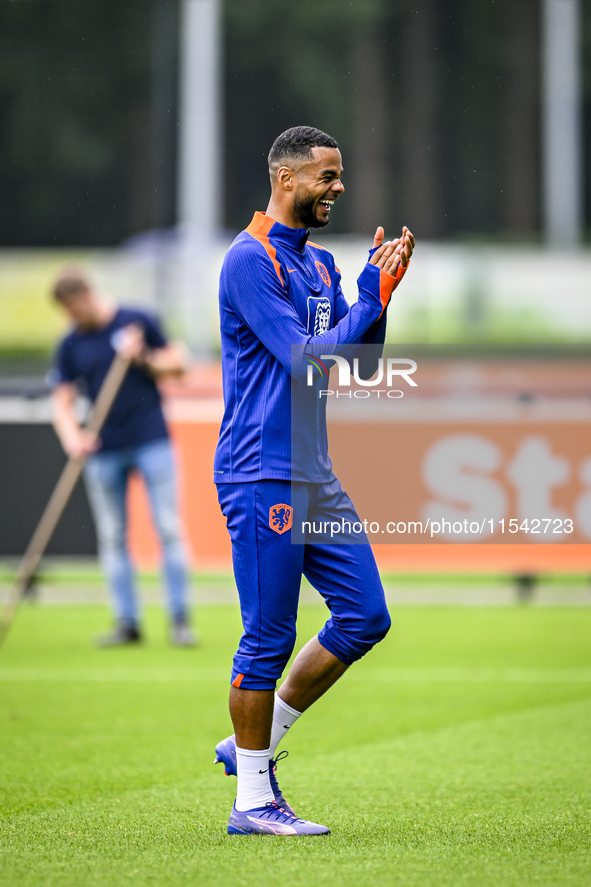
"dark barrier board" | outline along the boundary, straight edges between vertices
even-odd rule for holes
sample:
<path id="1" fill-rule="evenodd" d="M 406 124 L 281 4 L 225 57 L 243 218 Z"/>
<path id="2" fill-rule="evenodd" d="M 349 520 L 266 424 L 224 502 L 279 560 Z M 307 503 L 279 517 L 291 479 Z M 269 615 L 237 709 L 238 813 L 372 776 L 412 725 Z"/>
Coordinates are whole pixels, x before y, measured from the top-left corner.
<path id="1" fill-rule="evenodd" d="M 0 556 L 21 556 L 26 548 L 62 470 L 66 459 L 51 425 L 34 423 L 0 423 Z M 83 482 L 79 482 L 50 542 L 46 554 L 54 556 L 94 556 L 97 552 L 95 530 Z"/>

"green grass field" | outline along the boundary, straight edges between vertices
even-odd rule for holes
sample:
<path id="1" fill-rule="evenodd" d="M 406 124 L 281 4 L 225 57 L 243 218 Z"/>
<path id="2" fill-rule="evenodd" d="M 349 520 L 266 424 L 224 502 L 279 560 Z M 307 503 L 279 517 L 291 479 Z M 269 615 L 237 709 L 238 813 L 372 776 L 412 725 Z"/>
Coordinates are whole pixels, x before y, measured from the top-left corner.
<path id="1" fill-rule="evenodd" d="M 104 606 L 24 606 L 0 656 L 0 758 L 2 817 L 0 849 L 0 884 L 12 887 L 210 885 L 368 885 L 505 887 L 591 885 L 591 607 L 395 607 L 389 637 L 301 719 L 285 742 L 291 754 L 278 771 L 282 788 L 298 812 L 332 827 L 328 838 L 228 837 L 225 830 L 236 783 L 212 765 L 214 743 L 231 731 L 226 702 L 229 663 L 239 632 L 239 615 L 234 605 L 200 607 L 198 618 L 203 644 L 196 650 L 170 649 L 160 608 L 147 608 L 148 643 L 142 648 L 98 651 L 89 641 L 107 625 Z M 302 642 L 320 628 L 325 612 L 321 606 L 304 605 L 299 619 Z"/>

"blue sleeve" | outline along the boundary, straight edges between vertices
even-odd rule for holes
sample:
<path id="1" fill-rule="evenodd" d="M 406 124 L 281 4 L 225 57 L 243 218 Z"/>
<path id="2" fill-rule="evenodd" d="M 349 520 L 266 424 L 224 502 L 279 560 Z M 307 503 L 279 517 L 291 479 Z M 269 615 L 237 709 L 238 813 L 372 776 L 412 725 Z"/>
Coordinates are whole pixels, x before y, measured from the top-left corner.
<path id="1" fill-rule="evenodd" d="M 359 357 L 359 374 L 362 379 L 371 379 L 378 369 L 378 364 L 379 360 L 382 356 L 386 333 L 387 321 L 387 309 L 385 309 L 379 320 L 370 327 L 363 336 L 358 346 L 351 351 L 350 360 Z M 364 349 L 363 345 L 370 345 L 375 347 Z"/>
<path id="2" fill-rule="evenodd" d="M 381 284 L 382 275 L 378 267 L 367 263 L 358 280 L 359 299 L 332 328 L 315 337 L 309 335 L 292 305 L 278 273 L 264 248 L 257 243 L 244 242 L 235 245 L 228 253 L 222 270 L 221 287 L 232 309 L 294 378 L 305 380 L 308 366 L 304 354 L 321 356 L 328 348 L 348 351 L 351 343 L 360 341 L 361 336 L 377 321 L 383 312 L 388 284 Z"/>
<path id="3" fill-rule="evenodd" d="M 334 314 L 335 320 L 335 325 L 345 318 L 349 311 L 350 307 L 342 291 L 341 280 L 341 274 L 335 269 L 337 276 L 335 290 L 335 310 Z"/>
<path id="4" fill-rule="evenodd" d="M 370 379 L 378 369 L 378 361 L 382 354 L 383 348 L 362 349 L 352 348 L 347 356 L 351 360 L 359 355 L 360 361 L 360 376 L 365 379 Z M 377 321 L 372 324 L 362 335 L 359 340 L 358 345 L 384 345 L 387 325 L 387 306 Z M 339 275 L 335 296 L 335 319 L 337 323 L 345 317 L 349 311 L 350 307 L 345 298 L 341 288 Z M 375 249 L 371 249 L 369 254 L 370 258 Z"/>
<path id="5" fill-rule="evenodd" d="M 159 319 L 154 315 L 142 311 L 138 313 L 138 321 L 144 331 L 144 335 L 147 345 L 152 348 L 160 348 L 164 347 L 168 344 L 163 332 Z"/>
<path id="6" fill-rule="evenodd" d="M 58 347 L 53 368 L 48 375 L 49 381 L 52 386 L 58 385 L 64 383 L 74 383 L 79 379 L 80 374 L 75 365 L 75 363 L 71 358 L 71 354 L 67 340 L 63 340 Z"/>

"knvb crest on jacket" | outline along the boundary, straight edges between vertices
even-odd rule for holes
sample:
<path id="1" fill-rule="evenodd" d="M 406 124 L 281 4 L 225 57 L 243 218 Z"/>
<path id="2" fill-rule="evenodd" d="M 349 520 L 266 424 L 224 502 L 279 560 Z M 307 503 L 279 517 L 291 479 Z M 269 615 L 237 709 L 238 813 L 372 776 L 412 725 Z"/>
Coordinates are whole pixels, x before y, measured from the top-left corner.
<path id="1" fill-rule="evenodd" d="M 316 261 L 315 266 L 319 273 L 324 283 L 327 287 L 331 287 L 331 279 L 327 269 L 325 265 L 321 261 Z"/>

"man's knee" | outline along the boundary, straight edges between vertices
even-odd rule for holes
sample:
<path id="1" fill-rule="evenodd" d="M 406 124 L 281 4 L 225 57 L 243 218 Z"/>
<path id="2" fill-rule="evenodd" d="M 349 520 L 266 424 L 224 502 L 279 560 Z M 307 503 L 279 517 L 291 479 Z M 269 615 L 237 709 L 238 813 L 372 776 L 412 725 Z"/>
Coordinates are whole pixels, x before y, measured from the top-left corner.
<path id="1" fill-rule="evenodd" d="M 391 626 L 391 619 L 384 600 L 383 605 L 378 605 L 348 618 L 330 618 L 318 636 L 321 644 L 344 663 L 350 665 L 364 656 L 378 643 L 385 637 Z"/>
<path id="2" fill-rule="evenodd" d="M 180 521 L 177 515 L 173 513 L 165 516 L 159 523 L 157 527 L 162 545 L 166 548 L 172 548 L 177 546 L 182 547 L 182 535 Z"/>
<path id="3" fill-rule="evenodd" d="M 371 612 L 366 614 L 366 618 L 362 627 L 361 638 L 364 642 L 374 645 L 384 639 L 391 627 L 391 618 L 389 612 L 385 603 L 380 608 L 376 608 Z"/>
<path id="4" fill-rule="evenodd" d="M 99 551 L 104 554 L 119 553 L 123 552 L 127 549 L 126 538 L 126 529 L 123 521 L 112 519 L 108 519 L 103 515 L 101 520 L 96 523 L 97 541 Z"/>

